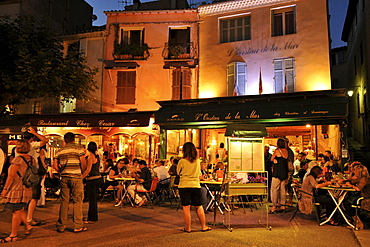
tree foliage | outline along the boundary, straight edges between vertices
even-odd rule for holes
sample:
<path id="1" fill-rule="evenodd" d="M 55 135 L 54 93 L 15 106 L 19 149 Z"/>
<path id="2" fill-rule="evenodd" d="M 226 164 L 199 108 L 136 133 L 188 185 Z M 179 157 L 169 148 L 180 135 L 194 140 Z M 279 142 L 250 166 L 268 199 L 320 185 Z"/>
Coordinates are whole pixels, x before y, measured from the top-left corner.
<path id="1" fill-rule="evenodd" d="M 46 22 L 35 22 L 34 18 L 27 16 L 21 16 L 14 20 L 6 19 L 0 20 L 0 108 L 2 108 L 7 104 L 15 105 L 25 103 L 27 99 L 32 99 L 40 97 L 48 97 L 57 98 L 61 97 L 89 100 L 90 96 L 97 88 L 94 76 L 97 72 L 97 69 L 89 68 L 83 55 L 76 49 L 69 50 L 67 54 L 64 54 L 62 42 L 56 35 L 52 33 Z"/>

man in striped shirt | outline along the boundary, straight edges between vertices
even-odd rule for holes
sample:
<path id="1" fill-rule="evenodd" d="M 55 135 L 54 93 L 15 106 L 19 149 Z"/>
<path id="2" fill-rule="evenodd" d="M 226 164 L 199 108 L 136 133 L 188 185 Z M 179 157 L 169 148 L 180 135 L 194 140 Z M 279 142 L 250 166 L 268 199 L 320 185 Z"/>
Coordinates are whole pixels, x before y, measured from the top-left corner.
<path id="1" fill-rule="evenodd" d="M 82 179 L 82 175 L 86 168 L 85 152 L 83 148 L 75 144 L 75 134 L 69 132 L 64 135 L 65 146 L 58 150 L 54 158 L 53 164 L 53 168 L 59 172 L 61 176 L 60 187 L 61 185 L 61 202 L 59 216 L 57 223 L 57 231 L 61 233 L 65 231 L 68 219 L 68 208 L 70 199 L 72 200 L 73 206 L 74 228 L 74 233 L 85 231 L 88 229 L 83 226 L 83 217 L 82 206 L 84 193 L 84 189 Z"/>

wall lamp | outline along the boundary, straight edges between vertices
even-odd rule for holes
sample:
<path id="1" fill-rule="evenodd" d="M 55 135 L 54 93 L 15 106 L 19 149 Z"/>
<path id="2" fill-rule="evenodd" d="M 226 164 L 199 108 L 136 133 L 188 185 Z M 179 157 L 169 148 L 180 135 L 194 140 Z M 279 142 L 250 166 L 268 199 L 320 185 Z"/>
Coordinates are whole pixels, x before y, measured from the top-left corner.
<path id="1" fill-rule="evenodd" d="M 347 93 L 349 97 L 352 97 L 354 93 L 354 90 L 348 90 Z M 357 88 L 361 86 L 352 86 L 354 87 L 350 87 L 353 88 Z"/>

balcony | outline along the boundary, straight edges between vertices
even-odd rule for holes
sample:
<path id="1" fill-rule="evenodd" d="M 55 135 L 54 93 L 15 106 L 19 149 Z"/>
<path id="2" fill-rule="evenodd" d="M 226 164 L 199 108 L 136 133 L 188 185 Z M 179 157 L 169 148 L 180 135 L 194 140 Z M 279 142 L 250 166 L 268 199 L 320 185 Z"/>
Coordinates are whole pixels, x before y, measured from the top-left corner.
<path id="1" fill-rule="evenodd" d="M 149 51 L 150 47 L 146 44 L 141 44 L 143 45 L 137 44 L 115 44 L 114 49 L 113 56 L 115 60 L 147 60 L 150 55 Z"/>
<path id="2" fill-rule="evenodd" d="M 193 42 L 189 42 L 191 43 L 179 44 L 173 44 L 165 43 L 165 46 L 162 55 L 165 60 L 192 60 L 196 58 L 197 56 L 197 50 Z"/>

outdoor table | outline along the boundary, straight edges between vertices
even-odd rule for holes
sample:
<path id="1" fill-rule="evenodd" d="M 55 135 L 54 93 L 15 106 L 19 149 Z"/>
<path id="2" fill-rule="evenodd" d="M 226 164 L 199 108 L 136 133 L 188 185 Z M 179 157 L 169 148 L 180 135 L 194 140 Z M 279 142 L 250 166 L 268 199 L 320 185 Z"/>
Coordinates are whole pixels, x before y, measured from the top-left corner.
<path id="1" fill-rule="evenodd" d="M 344 212 L 343 213 L 344 208 L 341 207 L 343 201 L 345 197 L 349 191 L 356 191 L 355 189 L 348 187 L 342 186 L 344 187 L 336 186 L 327 186 L 325 187 L 320 188 L 322 189 L 326 189 L 336 205 L 336 207 L 328 218 L 324 221 L 319 224 L 322 225 L 323 225 L 330 221 L 336 211 L 339 210 L 339 211 L 345 220 L 347 224 L 353 228 L 355 228 L 355 226 L 349 222 L 349 221 Z"/>
<path id="2" fill-rule="evenodd" d="M 126 197 L 130 203 L 133 208 L 134 206 L 134 204 L 132 199 L 127 190 L 127 187 L 131 185 L 135 179 L 136 178 L 128 177 L 124 177 L 120 178 L 116 178 L 113 180 L 118 181 L 122 184 L 123 188 L 124 191 L 120 200 L 118 204 L 114 205 L 117 206 L 121 206 L 123 205 L 123 201 Z M 127 180 L 129 182 L 127 186 L 126 183 Z"/>
<path id="3" fill-rule="evenodd" d="M 215 204 L 215 208 L 217 206 L 221 213 L 223 214 L 223 212 L 220 207 L 218 203 L 217 204 L 216 196 L 209 187 L 208 185 L 211 184 L 218 185 L 222 185 L 222 181 L 208 180 L 201 180 L 200 183 L 204 185 L 208 192 L 211 198 L 211 199 L 206 208 L 207 211 L 212 205 L 213 204 Z"/>
<path id="4" fill-rule="evenodd" d="M 208 185 L 212 184 L 215 185 L 222 185 L 222 180 L 216 180 L 218 181 L 212 180 L 203 180 L 199 182 L 204 185 L 208 192 L 211 197 L 211 199 L 207 206 L 206 211 L 213 203 L 214 205 L 214 221 L 212 222 L 207 223 L 211 225 L 224 224 L 222 223 L 217 223 L 216 221 L 217 209 L 222 213 L 220 214 L 224 214 L 222 210 L 218 201 L 217 201 L 219 193 L 221 192 L 221 188 L 219 192 L 216 191 L 215 194 L 211 191 Z"/>

